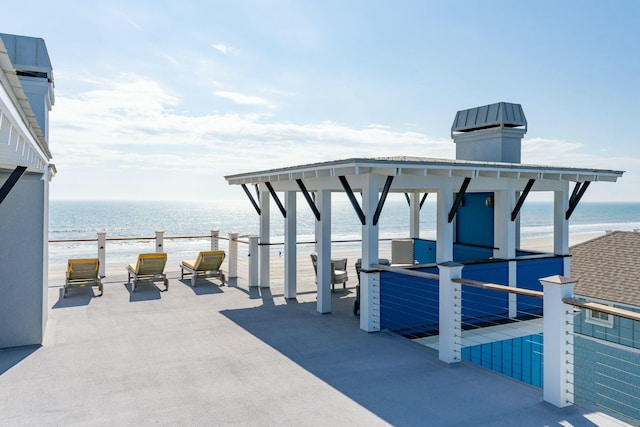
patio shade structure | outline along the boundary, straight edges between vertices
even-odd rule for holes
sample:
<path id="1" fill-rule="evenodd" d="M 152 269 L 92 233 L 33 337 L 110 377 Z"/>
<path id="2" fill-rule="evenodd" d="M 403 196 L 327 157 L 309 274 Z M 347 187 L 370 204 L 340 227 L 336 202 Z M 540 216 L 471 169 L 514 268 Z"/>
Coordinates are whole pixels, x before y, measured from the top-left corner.
<path id="1" fill-rule="evenodd" d="M 592 182 L 615 182 L 624 172 L 613 170 L 520 164 L 520 141 L 526 130 L 526 120 L 519 104 L 498 103 L 457 112 L 452 130 L 457 160 L 422 157 L 405 157 L 353 158 L 230 175 L 225 177 L 229 185 L 242 185 L 260 217 L 260 254 L 259 283 L 261 287 L 269 287 L 269 246 L 270 200 L 274 199 L 285 221 L 285 296 L 296 297 L 296 195 L 300 192 L 316 218 L 315 233 L 318 257 L 317 285 L 318 289 L 317 312 L 330 313 L 331 203 L 333 193 L 346 193 L 362 226 L 362 266 L 369 266 L 378 262 L 379 218 L 388 193 L 405 193 L 409 199 L 410 237 L 419 237 L 420 206 L 426 193 L 437 194 L 436 263 L 452 261 L 456 218 L 466 194 L 488 193 L 487 207 L 493 208 L 493 242 L 495 258 L 514 259 L 518 243 L 518 214 L 531 191 L 554 192 L 554 254 L 569 255 L 568 232 L 569 217 Z M 367 331 L 372 330 L 367 299 L 373 285 L 364 274 L 362 288 L 360 328 Z M 257 202 L 246 186 L 254 186 L 260 194 Z M 569 275 L 569 261 L 566 257 L 565 275 Z M 284 193 L 284 204 L 277 194 Z"/>

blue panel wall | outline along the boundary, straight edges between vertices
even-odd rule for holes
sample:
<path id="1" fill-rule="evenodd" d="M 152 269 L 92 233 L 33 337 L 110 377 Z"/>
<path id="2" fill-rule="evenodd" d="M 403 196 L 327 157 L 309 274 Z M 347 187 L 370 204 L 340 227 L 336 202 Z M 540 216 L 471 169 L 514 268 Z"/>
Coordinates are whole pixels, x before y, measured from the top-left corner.
<path id="1" fill-rule="evenodd" d="M 436 241 L 418 239 L 414 239 L 414 257 L 416 261 L 420 264 L 427 264 L 436 262 Z"/>
<path id="2" fill-rule="evenodd" d="M 517 286 L 521 288 L 533 290 L 542 291 L 542 286 L 539 279 L 550 276 L 563 274 L 564 266 L 564 258 L 559 257 L 541 259 L 523 260 L 518 261 L 517 266 Z M 517 304 L 518 316 L 528 313 L 537 314 L 542 314 L 542 299 L 532 297 L 520 296 L 517 297 Z"/>
<path id="3" fill-rule="evenodd" d="M 462 359 L 537 387 L 543 387 L 543 334 L 536 334 L 527 336 L 462 348 Z"/>
<path id="4" fill-rule="evenodd" d="M 404 335 L 437 332 L 439 319 L 439 288 L 438 281 L 414 277 L 397 273 L 383 272 L 380 275 L 381 284 L 380 297 L 380 315 L 381 329 L 389 329 Z M 430 273 L 438 273 L 437 267 L 418 270 Z"/>
<path id="5" fill-rule="evenodd" d="M 487 260 L 493 257 L 493 249 L 491 248 L 479 247 L 466 245 L 464 244 L 454 243 L 453 253 L 454 261 L 459 262 L 468 261 L 483 260 Z"/>
<path id="6" fill-rule="evenodd" d="M 456 241 L 460 243 L 493 247 L 494 245 L 494 208 L 486 206 L 485 200 L 489 197 L 493 197 L 493 193 L 466 193 L 464 196 L 464 203 L 458 210 L 456 217 Z"/>
<path id="7" fill-rule="evenodd" d="M 492 322 L 498 320 L 503 320 L 508 314 L 508 294 L 506 293 L 466 286 L 462 286 L 462 319 L 463 325 L 472 324 L 479 324 L 485 322 Z M 463 278 L 492 283 L 501 284 L 508 284 L 508 262 L 491 262 L 493 263 L 475 264 L 468 265 L 463 268 L 462 273 Z"/>
<path id="8" fill-rule="evenodd" d="M 487 260 L 493 257 L 493 248 L 472 246 L 466 244 L 454 243 L 453 253 L 454 261 L 461 262 L 466 261 Z M 414 258 L 421 264 L 436 263 L 436 241 L 418 239 L 414 239 Z"/>

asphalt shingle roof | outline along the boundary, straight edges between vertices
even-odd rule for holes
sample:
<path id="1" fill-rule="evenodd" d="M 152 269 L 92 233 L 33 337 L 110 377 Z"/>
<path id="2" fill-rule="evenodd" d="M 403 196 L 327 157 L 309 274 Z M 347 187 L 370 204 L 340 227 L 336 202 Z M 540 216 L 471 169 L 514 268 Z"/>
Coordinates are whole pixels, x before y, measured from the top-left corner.
<path id="1" fill-rule="evenodd" d="M 578 280 L 574 294 L 632 305 L 640 307 L 640 232 L 615 231 L 576 245 L 570 248 L 571 260 L 571 277 Z"/>

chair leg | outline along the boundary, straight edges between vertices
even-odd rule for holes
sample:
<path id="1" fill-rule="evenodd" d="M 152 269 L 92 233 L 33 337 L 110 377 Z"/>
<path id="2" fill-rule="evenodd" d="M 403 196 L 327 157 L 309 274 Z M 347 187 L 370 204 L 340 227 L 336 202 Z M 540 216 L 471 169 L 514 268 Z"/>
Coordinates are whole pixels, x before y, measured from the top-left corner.
<path id="1" fill-rule="evenodd" d="M 135 277 L 132 282 L 130 279 L 130 283 L 132 284 L 132 292 L 135 292 L 136 288 L 136 281 L 137 281 Z"/>
<path id="2" fill-rule="evenodd" d="M 196 286 L 197 274 L 194 272 L 191 279 L 191 286 L 194 287 Z"/>
<path id="3" fill-rule="evenodd" d="M 165 290 L 168 291 L 169 285 L 169 281 L 165 276 L 164 280 Z"/>

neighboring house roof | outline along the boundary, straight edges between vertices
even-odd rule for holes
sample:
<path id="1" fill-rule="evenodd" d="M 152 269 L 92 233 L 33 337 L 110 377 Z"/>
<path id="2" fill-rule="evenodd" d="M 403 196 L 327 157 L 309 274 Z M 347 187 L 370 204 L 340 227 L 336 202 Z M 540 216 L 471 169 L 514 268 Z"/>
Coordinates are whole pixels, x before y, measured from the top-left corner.
<path id="1" fill-rule="evenodd" d="M 622 303 L 640 307 L 640 232 L 614 231 L 591 240 L 576 245 L 570 248 L 571 260 L 571 277 L 578 280 L 575 290 L 575 294 L 609 301 Z"/>

